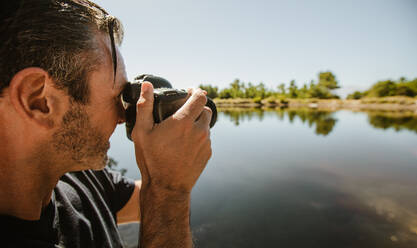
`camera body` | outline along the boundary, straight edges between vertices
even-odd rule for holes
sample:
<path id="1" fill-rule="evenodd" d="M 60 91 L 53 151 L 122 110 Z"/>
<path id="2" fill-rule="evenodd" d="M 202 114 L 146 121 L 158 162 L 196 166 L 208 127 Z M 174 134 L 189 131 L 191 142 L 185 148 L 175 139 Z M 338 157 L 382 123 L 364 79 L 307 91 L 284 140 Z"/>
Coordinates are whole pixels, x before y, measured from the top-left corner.
<path id="1" fill-rule="evenodd" d="M 188 98 L 188 94 L 185 90 L 172 88 L 172 86 L 166 79 L 148 74 L 144 74 L 135 78 L 134 83 L 128 83 L 122 93 L 122 101 L 125 109 L 126 123 L 126 130 L 127 136 L 131 141 L 131 133 L 134 127 L 136 120 L 136 104 L 140 96 L 142 82 L 147 81 L 153 84 L 154 88 L 154 94 L 153 117 L 155 123 L 159 123 L 173 114 L 185 103 Z M 207 102 L 206 106 L 210 107 L 212 111 L 212 116 L 210 124 L 210 128 L 213 127 L 217 119 L 217 109 L 213 101 L 207 97 Z"/>

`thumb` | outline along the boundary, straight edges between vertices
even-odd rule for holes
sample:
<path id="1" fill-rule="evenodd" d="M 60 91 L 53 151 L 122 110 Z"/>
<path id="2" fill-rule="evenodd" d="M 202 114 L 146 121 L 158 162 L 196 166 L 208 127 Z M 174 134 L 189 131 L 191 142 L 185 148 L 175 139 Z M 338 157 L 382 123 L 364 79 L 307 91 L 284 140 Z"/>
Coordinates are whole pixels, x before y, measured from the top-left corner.
<path id="1" fill-rule="evenodd" d="M 141 86 L 141 92 L 140 97 L 136 105 L 136 111 L 137 109 L 136 118 L 136 122 L 135 126 L 140 129 L 146 131 L 151 131 L 153 127 L 154 123 L 153 114 L 153 103 L 154 101 L 153 86 L 151 83 L 147 82 L 143 82 Z"/>

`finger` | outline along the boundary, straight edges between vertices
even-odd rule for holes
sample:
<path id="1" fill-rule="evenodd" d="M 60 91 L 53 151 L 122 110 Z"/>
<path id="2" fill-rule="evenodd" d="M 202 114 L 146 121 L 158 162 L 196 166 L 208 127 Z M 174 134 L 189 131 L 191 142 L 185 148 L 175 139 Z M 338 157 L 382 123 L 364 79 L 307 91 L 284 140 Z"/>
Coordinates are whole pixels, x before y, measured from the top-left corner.
<path id="1" fill-rule="evenodd" d="M 212 115 L 212 111 L 209 107 L 205 106 L 204 107 L 202 112 L 196 121 L 196 125 L 204 129 L 210 129 L 210 127 L 209 127 Z"/>
<path id="2" fill-rule="evenodd" d="M 192 92 L 191 96 L 187 99 L 186 103 L 175 113 L 173 117 L 177 119 L 182 119 L 186 118 L 194 122 L 200 115 L 203 110 L 205 105 L 207 101 L 206 92 L 200 89 L 193 89 Z"/>
<path id="3" fill-rule="evenodd" d="M 141 94 L 136 106 L 137 107 L 136 122 L 135 126 L 136 126 L 142 130 L 148 131 L 152 130 L 154 124 L 153 113 L 153 103 L 154 101 L 153 86 L 151 83 L 147 82 L 143 82 L 141 88 Z"/>

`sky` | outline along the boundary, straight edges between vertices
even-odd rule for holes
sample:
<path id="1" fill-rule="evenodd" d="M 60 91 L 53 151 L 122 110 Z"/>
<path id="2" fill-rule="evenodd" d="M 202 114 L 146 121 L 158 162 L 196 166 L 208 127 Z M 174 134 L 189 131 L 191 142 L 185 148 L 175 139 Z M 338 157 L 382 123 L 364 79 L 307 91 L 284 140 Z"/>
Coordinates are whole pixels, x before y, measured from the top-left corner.
<path id="1" fill-rule="evenodd" d="M 346 1 L 323 0 L 319 1 L 305 0 L 212 0 L 208 1 L 186 0 L 92 0 L 123 21 L 125 35 L 121 50 L 124 57 L 128 76 L 131 81 L 136 75 L 147 73 L 161 76 L 169 80 L 175 88 L 196 87 L 201 84 L 210 84 L 221 89 L 227 87 L 235 79 L 256 84 L 262 82 L 269 88 L 276 90 L 279 84 L 296 80 L 298 86 L 316 79 L 320 71 L 332 71 L 341 86 L 337 93 L 344 97 L 355 90 L 365 90 L 379 80 L 391 79 L 396 80 L 403 76 L 409 79 L 417 78 L 417 0 L 357 0 Z"/>

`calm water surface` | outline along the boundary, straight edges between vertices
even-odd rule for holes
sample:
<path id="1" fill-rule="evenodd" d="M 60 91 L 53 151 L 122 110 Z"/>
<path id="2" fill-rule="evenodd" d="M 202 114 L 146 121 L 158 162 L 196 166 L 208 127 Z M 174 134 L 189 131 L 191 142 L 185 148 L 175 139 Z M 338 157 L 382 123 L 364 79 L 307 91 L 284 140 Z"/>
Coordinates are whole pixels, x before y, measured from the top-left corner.
<path id="1" fill-rule="evenodd" d="M 219 113 L 218 123 L 211 131 L 213 155 L 192 193 L 192 205 L 191 224 L 196 247 L 417 247 L 417 116 L 404 113 L 356 113 L 348 111 L 331 112 L 306 110 L 229 110 Z M 116 131 L 111 140 L 109 155 L 119 162 L 118 169 L 127 169 L 126 176 L 138 179 L 140 174 L 135 163 L 133 145 L 125 137 L 125 129 L 121 126 Z M 121 226 L 129 247 L 137 242 L 137 225 Z"/>

